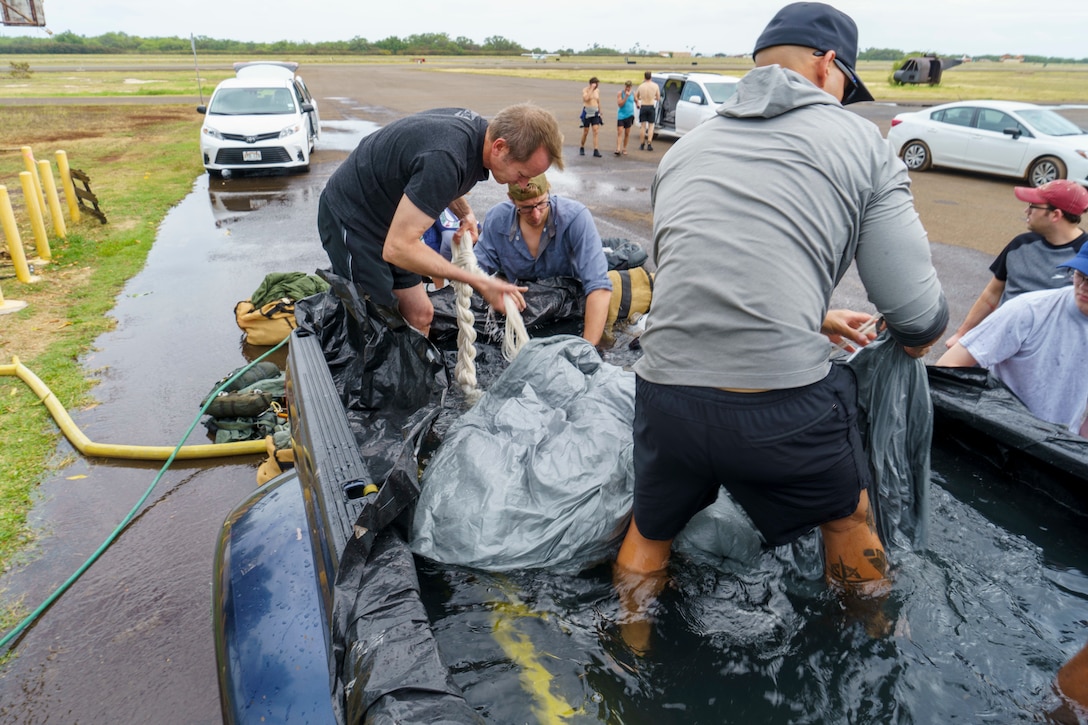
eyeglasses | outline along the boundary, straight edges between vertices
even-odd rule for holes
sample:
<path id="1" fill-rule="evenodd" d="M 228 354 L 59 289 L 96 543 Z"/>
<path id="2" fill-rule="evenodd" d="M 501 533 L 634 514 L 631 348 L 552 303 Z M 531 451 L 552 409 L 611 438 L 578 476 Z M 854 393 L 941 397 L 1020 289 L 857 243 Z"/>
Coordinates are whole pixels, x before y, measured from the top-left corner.
<path id="1" fill-rule="evenodd" d="M 1074 286 L 1077 287 L 1088 285 L 1088 275 L 1083 274 L 1078 270 L 1074 270 L 1071 278 Z"/>
<path id="2" fill-rule="evenodd" d="M 542 212 L 548 208 L 550 204 L 550 199 L 546 199 L 536 204 L 516 207 L 517 213 L 521 215 L 528 215 L 535 211 L 540 211 Z"/>
<path id="3" fill-rule="evenodd" d="M 1030 210 L 1043 210 L 1049 212 L 1055 210 L 1050 206 L 1030 204 L 1026 207 L 1029 211 L 1028 213 L 1030 214 Z"/>
<path id="4" fill-rule="evenodd" d="M 858 86 L 860 82 L 852 70 L 836 56 L 833 60 L 834 63 L 844 75 L 846 79 L 846 83 L 841 101 L 844 105 L 848 105 L 858 91 Z M 813 55 L 817 57 L 822 57 L 826 55 L 827 51 L 814 51 Z"/>

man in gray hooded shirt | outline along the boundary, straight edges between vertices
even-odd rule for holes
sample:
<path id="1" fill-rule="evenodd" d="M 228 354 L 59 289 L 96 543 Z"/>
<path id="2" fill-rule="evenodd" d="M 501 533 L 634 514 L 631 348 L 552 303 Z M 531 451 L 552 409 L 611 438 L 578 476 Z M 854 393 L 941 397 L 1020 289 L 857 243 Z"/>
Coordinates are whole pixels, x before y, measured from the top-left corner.
<path id="1" fill-rule="evenodd" d="M 922 357 L 947 326 L 948 310 L 930 258 L 928 241 L 913 205 L 907 171 L 872 123 L 846 110 L 842 104 L 872 98 L 854 72 L 858 36 L 853 19 L 823 3 L 795 3 L 780 10 L 756 43 L 754 68 L 739 82 L 737 92 L 712 117 L 679 140 L 661 161 L 653 186 L 655 289 L 637 372 L 634 432 L 635 482 L 634 516 L 617 560 L 617 577 L 648 577 L 665 569 L 672 540 L 697 511 L 713 502 L 722 484 L 745 509 L 769 545 L 780 545 L 820 526 L 823 533 L 828 581 L 849 590 L 873 591 L 883 587 L 887 565 L 864 492 L 870 475 L 856 424 L 856 386 L 849 371 L 829 363 L 831 340 L 869 341 L 856 329 L 869 315 L 828 310 L 832 292 L 852 261 L 894 339 L 913 357 Z"/>

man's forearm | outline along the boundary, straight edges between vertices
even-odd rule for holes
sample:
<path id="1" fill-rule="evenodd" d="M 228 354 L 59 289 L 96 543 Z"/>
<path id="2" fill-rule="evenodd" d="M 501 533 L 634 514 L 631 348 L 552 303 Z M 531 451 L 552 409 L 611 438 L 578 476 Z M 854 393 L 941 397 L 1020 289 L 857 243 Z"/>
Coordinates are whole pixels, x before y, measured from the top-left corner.
<path id="1" fill-rule="evenodd" d="M 595 346 L 599 344 L 602 337 L 607 316 L 609 303 L 611 299 L 611 291 L 606 289 L 599 289 L 591 292 L 586 296 L 583 337 Z"/>

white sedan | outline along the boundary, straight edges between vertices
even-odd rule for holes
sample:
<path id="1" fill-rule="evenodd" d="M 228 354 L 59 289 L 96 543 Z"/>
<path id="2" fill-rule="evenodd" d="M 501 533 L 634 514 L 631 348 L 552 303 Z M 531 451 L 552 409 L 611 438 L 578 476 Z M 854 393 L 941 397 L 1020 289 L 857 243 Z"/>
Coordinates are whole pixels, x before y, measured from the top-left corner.
<path id="1" fill-rule="evenodd" d="M 980 100 L 943 104 L 920 111 L 898 114 L 893 118 L 887 139 L 911 171 L 923 171 L 935 166 L 996 174 L 1023 179 L 1032 187 L 1057 179 L 1068 178 L 1088 187 L 1088 134 L 1052 109 L 1028 103 Z"/>

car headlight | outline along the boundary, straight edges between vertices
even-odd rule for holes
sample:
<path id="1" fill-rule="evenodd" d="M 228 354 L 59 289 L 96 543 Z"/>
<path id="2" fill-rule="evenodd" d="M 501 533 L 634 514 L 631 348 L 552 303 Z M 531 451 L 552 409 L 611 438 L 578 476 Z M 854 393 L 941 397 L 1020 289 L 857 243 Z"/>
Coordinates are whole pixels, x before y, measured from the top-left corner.
<path id="1" fill-rule="evenodd" d="M 299 132 L 301 129 L 301 123 L 295 123 L 281 130 L 279 134 L 279 138 L 285 138 Z"/>
<path id="2" fill-rule="evenodd" d="M 201 130 L 203 134 L 211 137 L 216 139 L 223 140 L 222 134 L 212 127 L 208 126 L 203 126 Z"/>

